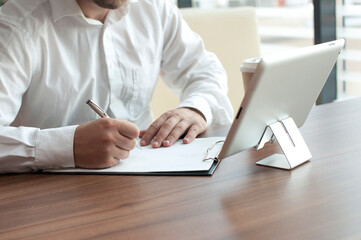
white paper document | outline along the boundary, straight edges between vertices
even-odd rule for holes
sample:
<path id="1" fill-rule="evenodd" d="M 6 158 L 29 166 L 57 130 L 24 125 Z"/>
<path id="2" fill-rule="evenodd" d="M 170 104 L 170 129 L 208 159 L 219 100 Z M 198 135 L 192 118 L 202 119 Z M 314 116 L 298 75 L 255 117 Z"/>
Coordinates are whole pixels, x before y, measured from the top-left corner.
<path id="1" fill-rule="evenodd" d="M 198 138 L 189 144 L 183 144 L 182 140 L 178 140 L 173 146 L 169 147 L 152 148 L 151 146 L 139 147 L 139 145 L 130 152 L 130 155 L 127 159 L 121 160 L 119 164 L 110 168 L 102 169 L 82 169 L 78 168 L 50 170 L 44 170 L 45 173 L 78 173 L 101 174 L 168 174 L 183 175 L 180 173 L 185 173 L 192 176 L 192 172 L 203 172 L 206 174 L 193 174 L 196 175 L 210 175 L 214 172 L 206 173 L 216 166 L 214 166 L 216 160 L 215 159 L 222 147 L 225 137 L 210 137 L 208 138 Z"/>

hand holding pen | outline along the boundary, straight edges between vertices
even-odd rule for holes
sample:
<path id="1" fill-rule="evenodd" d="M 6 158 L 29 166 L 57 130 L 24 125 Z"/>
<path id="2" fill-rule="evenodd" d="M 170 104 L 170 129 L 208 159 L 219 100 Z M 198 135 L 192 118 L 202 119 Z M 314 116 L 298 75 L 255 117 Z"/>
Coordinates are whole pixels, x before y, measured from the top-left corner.
<path id="1" fill-rule="evenodd" d="M 102 118 L 109 118 L 109 117 L 105 111 L 90 99 L 88 99 L 86 103 Z M 136 146 L 138 149 L 142 149 L 138 144 L 137 142 Z"/>
<path id="2" fill-rule="evenodd" d="M 87 104 L 102 118 L 79 125 L 76 129 L 74 135 L 74 159 L 76 167 L 89 168 L 106 168 L 118 164 L 120 159 L 124 159 L 128 157 L 131 151 L 136 145 L 136 139 L 139 135 L 139 130 L 137 126 L 131 122 L 120 119 L 115 119 L 111 118 L 97 105 L 92 100 L 88 100 Z"/>

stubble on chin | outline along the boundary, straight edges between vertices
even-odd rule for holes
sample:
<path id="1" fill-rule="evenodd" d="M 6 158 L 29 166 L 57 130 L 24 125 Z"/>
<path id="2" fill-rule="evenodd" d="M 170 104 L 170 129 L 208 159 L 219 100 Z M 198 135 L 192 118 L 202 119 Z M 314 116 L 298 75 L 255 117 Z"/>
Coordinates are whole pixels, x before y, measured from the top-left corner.
<path id="1" fill-rule="evenodd" d="M 128 0 L 90 0 L 100 7 L 107 9 L 117 9 L 127 4 Z"/>

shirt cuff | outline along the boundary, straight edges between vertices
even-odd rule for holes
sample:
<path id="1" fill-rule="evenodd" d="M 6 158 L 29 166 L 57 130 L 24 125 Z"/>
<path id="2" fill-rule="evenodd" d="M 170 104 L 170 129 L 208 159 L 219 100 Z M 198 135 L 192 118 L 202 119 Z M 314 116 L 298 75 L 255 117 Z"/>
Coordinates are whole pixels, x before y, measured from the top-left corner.
<path id="1" fill-rule="evenodd" d="M 207 124 L 206 127 L 212 126 L 211 125 L 213 121 L 213 117 L 212 110 L 208 103 L 203 97 L 199 96 L 192 96 L 181 102 L 178 106 L 178 108 L 184 107 L 193 108 L 194 108 L 201 112 L 204 116 Z"/>
<path id="2" fill-rule="evenodd" d="M 75 124 L 74 126 L 70 126 L 58 128 L 46 129 L 40 130 L 37 137 L 35 151 L 35 163 L 37 168 L 40 169 L 68 168 L 74 168 L 75 166 L 73 153 L 73 149 L 74 133 L 77 126 Z"/>

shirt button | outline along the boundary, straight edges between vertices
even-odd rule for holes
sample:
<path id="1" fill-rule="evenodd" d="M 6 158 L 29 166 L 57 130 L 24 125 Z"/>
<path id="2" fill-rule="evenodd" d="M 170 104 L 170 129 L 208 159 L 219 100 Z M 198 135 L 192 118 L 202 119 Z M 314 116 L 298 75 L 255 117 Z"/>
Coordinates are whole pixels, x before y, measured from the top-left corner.
<path id="1" fill-rule="evenodd" d="M 112 104 L 116 101 L 116 97 L 112 97 L 111 100 L 111 104 Z"/>
<path id="2" fill-rule="evenodd" d="M 109 64 L 109 68 L 112 69 L 114 69 L 116 65 L 113 61 L 112 63 Z"/>

